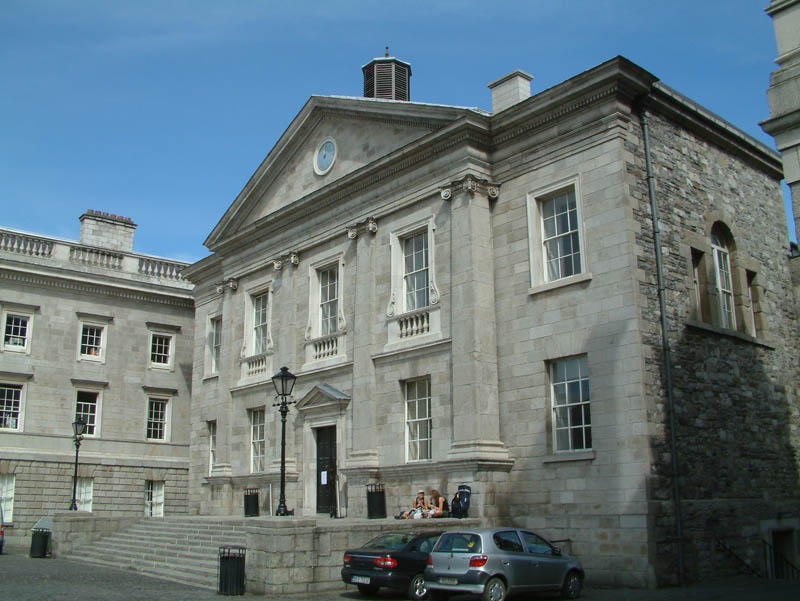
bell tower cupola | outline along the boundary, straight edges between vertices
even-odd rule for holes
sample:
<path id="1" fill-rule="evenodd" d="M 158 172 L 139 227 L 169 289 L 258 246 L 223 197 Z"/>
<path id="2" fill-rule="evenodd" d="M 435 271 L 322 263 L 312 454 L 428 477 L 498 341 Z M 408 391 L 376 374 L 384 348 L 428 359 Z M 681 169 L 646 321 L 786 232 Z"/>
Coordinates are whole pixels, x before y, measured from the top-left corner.
<path id="1" fill-rule="evenodd" d="M 389 55 L 389 47 L 386 45 L 385 56 L 376 58 L 362 67 L 364 79 L 364 97 L 406 101 L 410 101 L 410 86 L 411 68 L 410 64 Z"/>

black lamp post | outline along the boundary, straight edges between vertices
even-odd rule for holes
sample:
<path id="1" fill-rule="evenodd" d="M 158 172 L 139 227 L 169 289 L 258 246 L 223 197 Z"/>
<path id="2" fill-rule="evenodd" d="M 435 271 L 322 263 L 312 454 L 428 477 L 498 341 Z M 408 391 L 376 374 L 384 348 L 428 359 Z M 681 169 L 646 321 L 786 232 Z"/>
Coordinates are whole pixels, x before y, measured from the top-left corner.
<path id="1" fill-rule="evenodd" d="M 278 407 L 281 418 L 281 453 L 280 476 L 280 494 L 278 506 L 276 513 L 277 516 L 285 516 L 289 515 L 286 505 L 285 492 L 285 474 L 286 418 L 289 411 L 288 405 L 295 403 L 286 399 L 291 395 L 296 378 L 285 366 L 280 368 L 280 371 L 272 377 L 272 381 L 275 388 L 276 393 L 280 400 L 272 405 Z"/>
<path id="2" fill-rule="evenodd" d="M 78 455 L 81 441 L 86 430 L 86 425 L 87 425 L 82 416 L 78 416 L 72 425 L 74 435 L 73 440 L 76 448 L 73 484 L 73 492 L 72 501 L 70 509 L 77 511 L 77 502 L 76 497 L 77 489 L 78 467 Z"/>

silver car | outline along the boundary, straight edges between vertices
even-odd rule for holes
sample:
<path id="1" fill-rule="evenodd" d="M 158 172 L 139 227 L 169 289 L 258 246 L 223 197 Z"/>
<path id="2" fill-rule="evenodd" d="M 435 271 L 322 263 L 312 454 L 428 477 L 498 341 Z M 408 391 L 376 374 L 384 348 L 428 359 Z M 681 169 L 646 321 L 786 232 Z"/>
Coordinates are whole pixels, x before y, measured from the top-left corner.
<path id="1" fill-rule="evenodd" d="M 509 593 L 554 590 L 560 590 L 565 598 L 574 599 L 580 596 L 584 575 L 583 567 L 576 559 L 564 554 L 544 538 L 528 530 L 512 528 L 487 528 L 443 533 L 429 556 L 424 575 L 426 586 L 433 601 L 445 599 L 449 593 L 469 593 L 482 595 L 483 601 L 503 601 Z"/>

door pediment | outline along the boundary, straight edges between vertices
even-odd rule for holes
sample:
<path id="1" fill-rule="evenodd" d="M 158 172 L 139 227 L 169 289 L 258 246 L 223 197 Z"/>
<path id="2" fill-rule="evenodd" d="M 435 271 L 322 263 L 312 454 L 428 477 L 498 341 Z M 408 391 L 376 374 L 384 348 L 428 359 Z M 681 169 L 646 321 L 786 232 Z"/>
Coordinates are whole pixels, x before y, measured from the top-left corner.
<path id="1" fill-rule="evenodd" d="M 343 413 L 349 404 L 351 396 L 327 384 L 320 384 L 314 386 L 304 397 L 297 402 L 296 407 L 299 414 L 305 419 L 326 415 L 339 415 Z"/>

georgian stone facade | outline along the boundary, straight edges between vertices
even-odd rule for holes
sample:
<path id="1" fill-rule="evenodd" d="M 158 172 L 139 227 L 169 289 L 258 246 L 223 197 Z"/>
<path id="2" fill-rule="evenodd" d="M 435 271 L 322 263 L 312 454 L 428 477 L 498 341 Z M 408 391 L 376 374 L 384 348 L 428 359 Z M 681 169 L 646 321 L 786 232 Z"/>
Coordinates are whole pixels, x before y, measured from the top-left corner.
<path id="1" fill-rule="evenodd" d="M 133 252 L 134 225 L 131 220 L 90 210 L 82 216 L 80 242 L 0 228 L 0 306 L 3 336 L 0 352 L 0 483 L 7 520 L 5 535 L 11 543 L 27 544 L 31 528 L 39 519 L 71 508 L 75 454 L 71 424 L 79 413 L 90 425 L 79 451 L 78 492 L 79 510 L 91 510 L 96 516 L 135 517 L 150 512 L 187 513 L 190 395 L 193 328 L 191 285 L 178 274 L 186 264 Z"/>
<path id="2" fill-rule="evenodd" d="M 490 84 L 503 109 L 491 114 L 477 109 L 344 97 L 311 97 L 205 242 L 212 254 L 184 272 L 196 286 L 190 498 L 192 512 L 239 515 L 245 489 L 258 488 L 263 514 L 277 507 L 281 429 L 270 376 L 285 364 L 298 378 L 287 426 L 287 502 L 298 515 L 367 516 L 366 484 L 384 484 L 388 513 L 398 513 L 420 487 L 436 488 L 450 498 L 460 483 L 473 487 L 471 517 L 532 528 L 554 539 L 567 539 L 594 582 L 649 586 L 738 568 L 722 546 L 757 567 L 756 549 L 776 531 L 798 535 L 798 321 L 794 310 L 777 154 L 657 80 L 620 56 L 532 97 L 524 91 L 530 76 L 519 70 Z M 661 213 L 656 241 L 653 206 Z"/>

